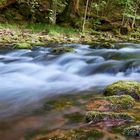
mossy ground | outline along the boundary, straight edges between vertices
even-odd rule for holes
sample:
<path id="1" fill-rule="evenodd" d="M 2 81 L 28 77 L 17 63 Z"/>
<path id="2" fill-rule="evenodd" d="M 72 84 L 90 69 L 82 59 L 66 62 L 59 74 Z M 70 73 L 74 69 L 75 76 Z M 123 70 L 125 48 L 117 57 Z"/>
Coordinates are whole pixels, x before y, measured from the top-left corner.
<path id="1" fill-rule="evenodd" d="M 85 129 L 81 128 L 80 129 L 76 129 L 66 130 L 68 129 L 60 130 L 61 129 L 55 130 L 52 132 L 51 131 L 49 132 L 43 133 L 45 132 L 41 133 L 41 132 L 37 134 L 39 135 L 35 136 L 31 136 L 34 137 L 29 140 L 33 140 L 49 140 L 47 139 L 54 140 L 83 140 L 88 138 L 90 140 L 90 139 L 93 140 L 97 140 L 103 137 L 103 133 L 95 129 L 88 128 L 90 129 L 84 128 Z"/>
<path id="2" fill-rule="evenodd" d="M 97 33 L 92 33 L 89 31 L 84 33 L 79 30 L 68 27 L 64 27 L 52 25 L 42 24 L 44 23 L 28 24 L 24 23 L 26 24 L 19 25 L 11 23 L 12 24 L 8 23 L 2 24 L 1 22 L 0 27 L 0 46 L 5 45 L 11 45 L 17 43 L 29 43 L 33 45 L 39 45 L 44 46 L 51 42 L 56 43 L 83 43 L 92 44 L 100 41 L 101 42 L 106 42 L 101 44 L 101 48 L 110 48 L 114 47 L 108 42 L 127 42 L 125 41 L 133 42 L 137 42 L 140 40 L 131 37 L 125 36 L 115 36 L 110 32 L 104 32 L 97 34 L 98 31 L 95 32 Z"/>

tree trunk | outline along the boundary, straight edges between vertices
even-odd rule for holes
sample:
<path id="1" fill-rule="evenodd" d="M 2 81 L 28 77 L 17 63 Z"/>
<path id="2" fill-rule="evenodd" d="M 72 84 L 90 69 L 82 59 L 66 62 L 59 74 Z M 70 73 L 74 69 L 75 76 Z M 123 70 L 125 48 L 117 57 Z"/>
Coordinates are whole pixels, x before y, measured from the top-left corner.
<path id="1" fill-rule="evenodd" d="M 85 27 L 87 14 L 89 2 L 89 0 L 87 0 L 86 5 L 85 11 L 83 24 L 82 29 L 83 33 L 85 31 Z"/>
<path id="2" fill-rule="evenodd" d="M 81 0 L 68 0 L 67 5 L 64 10 L 63 13 L 64 16 L 66 16 L 70 17 L 72 15 L 76 16 L 74 15 L 78 14 L 79 8 L 79 1 Z"/>

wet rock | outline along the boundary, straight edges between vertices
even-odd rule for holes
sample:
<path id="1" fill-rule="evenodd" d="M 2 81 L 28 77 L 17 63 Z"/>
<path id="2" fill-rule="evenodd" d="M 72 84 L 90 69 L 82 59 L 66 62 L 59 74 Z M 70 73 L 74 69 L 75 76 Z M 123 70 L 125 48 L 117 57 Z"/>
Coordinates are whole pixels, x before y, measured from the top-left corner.
<path id="1" fill-rule="evenodd" d="M 99 46 L 102 48 L 107 48 L 108 49 L 113 48 L 113 45 L 111 43 L 107 42 L 103 43 Z"/>
<path id="2" fill-rule="evenodd" d="M 114 48 L 113 44 L 112 44 L 108 42 L 103 42 L 105 43 L 96 43 L 90 46 L 91 49 L 110 49 Z"/>
<path id="3" fill-rule="evenodd" d="M 58 48 L 53 48 L 51 52 L 57 55 L 60 54 L 68 52 L 73 52 L 75 50 L 73 48 L 69 47 L 62 47 Z"/>
<path id="4" fill-rule="evenodd" d="M 112 111 L 120 109 L 129 109 L 133 107 L 135 103 L 135 101 L 131 96 L 127 95 L 123 95 L 119 96 L 115 95 L 116 96 L 111 96 L 97 99 L 94 101 L 90 101 L 87 105 L 87 109 L 89 110 L 104 111 Z"/>
<path id="5" fill-rule="evenodd" d="M 32 48 L 31 44 L 27 43 L 17 43 L 13 45 L 13 48 L 16 49 L 31 49 Z"/>
<path id="6" fill-rule="evenodd" d="M 140 83 L 132 81 L 119 81 L 115 83 L 113 83 L 113 84 L 106 87 L 104 91 L 104 95 L 108 96 L 117 95 L 129 95 L 133 97 L 135 99 L 140 99 Z"/>
<path id="7" fill-rule="evenodd" d="M 132 116 L 125 113 L 121 113 L 109 112 L 104 112 L 94 111 L 90 111 L 86 113 L 86 121 L 90 123 L 93 122 L 91 123 L 95 123 L 107 121 L 109 122 L 110 121 L 115 122 L 116 120 L 119 124 L 119 121 L 130 122 L 134 121 L 134 118 Z"/>
<path id="8" fill-rule="evenodd" d="M 123 131 L 123 134 L 127 136 L 140 136 L 140 125 L 137 125 L 135 126 L 126 127 Z"/>

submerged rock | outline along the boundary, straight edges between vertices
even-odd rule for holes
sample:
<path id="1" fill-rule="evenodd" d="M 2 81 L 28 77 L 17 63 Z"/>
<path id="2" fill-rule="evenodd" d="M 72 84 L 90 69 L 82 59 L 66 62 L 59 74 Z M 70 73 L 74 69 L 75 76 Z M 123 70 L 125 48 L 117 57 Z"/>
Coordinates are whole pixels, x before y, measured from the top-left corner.
<path id="1" fill-rule="evenodd" d="M 123 95 L 119 96 L 115 95 L 116 96 L 111 96 L 97 99 L 94 101 L 90 101 L 87 105 L 87 109 L 89 110 L 104 111 L 112 111 L 120 109 L 129 109 L 133 107 L 135 103 L 135 101 L 131 96 L 127 95 Z"/>
<path id="2" fill-rule="evenodd" d="M 102 48 L 106 48 L 109 49 L 113 48 L 113 45 L 111 43 L 107 42 L 103 43 L 99 46 Z"/>
<path id="3" fill-rule="evenodd" d="M 108 42 L 103 42 L 105 43 L 96 43 L 90 46 L 91 49 L 110 49 L 114 48 L 113 44 L 112 44 Z"/>
<path id="4" fill-rule="evenodd" d="M 135 125 L 137 126 L 132 126 L 128 127 L 123 130 L 123 134 L 127 136 L 140 136 L 140 125 Z"/>
<path id="5" fill-rule="evenodd" d="M 53 130 L 50 132 L 45 133 L 41 134 L 36 134 L 36 136 L 35 136 L 30 140 L 44 140 L 42 139 L 47 140 L 81 140 L 92 139 L 96 140 L 101 138 L 103 137 L 103 133 L 100 131 L 90 128 L 79 128 L 75 129 L 69 129 L 71 130 L 67 129 L 63 130 L 57 129 L 58 130 Z"/>
<path id="6" fill-rule="evenodd" d="M 16 49 L 32 49 L 32 47 L 30 43 L 17 43 L 13 45 L 13 48 Z"/>
<path id="7" fill-rule="evenodd" d="M 53 48 L 51 52 L 57 55 L 60 54 L 68 52 L 73 52 L 75 50 L 73 48 L 69 47 L 62 47 L 58 48 Z"/>
<path id="8" fill-rule="evenodd" d="M 94 111 L 90 111 L 86 113 L 86 121 L 90 123 L 90 122 L 95 123 L 106 121 L 119 121 L 130 122 L 134 121 L 134 118 L 132 116 L 125 113 L 121 113 L 109 112 L 104 112 Z"/>
<path id="9" fill-rule="evenodd" d="M 132 81 L 119 81 L 115 83 L 113 83 L 113 84 L 106 87 L 104 91 L 104 95 L 108 96 L 117 95 L 129 95 L 133 97 L 135 99 L 140 99 L 140 83 Z"/>

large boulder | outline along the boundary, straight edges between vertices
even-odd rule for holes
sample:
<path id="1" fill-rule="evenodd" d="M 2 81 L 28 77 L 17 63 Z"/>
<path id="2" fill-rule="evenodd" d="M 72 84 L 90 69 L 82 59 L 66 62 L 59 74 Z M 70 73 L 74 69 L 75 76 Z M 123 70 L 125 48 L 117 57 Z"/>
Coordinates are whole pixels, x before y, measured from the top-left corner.
<path id="1" fill-rule="evenodd" d="M 113 84 L 106 87 L 104 91 L 104 95 L 108 96 L 117 95 L 129 95 L 134 98 L 136 99 L 140 99 L 140 83 L 132 81 L 120 81 L 113 83 Z"/>

